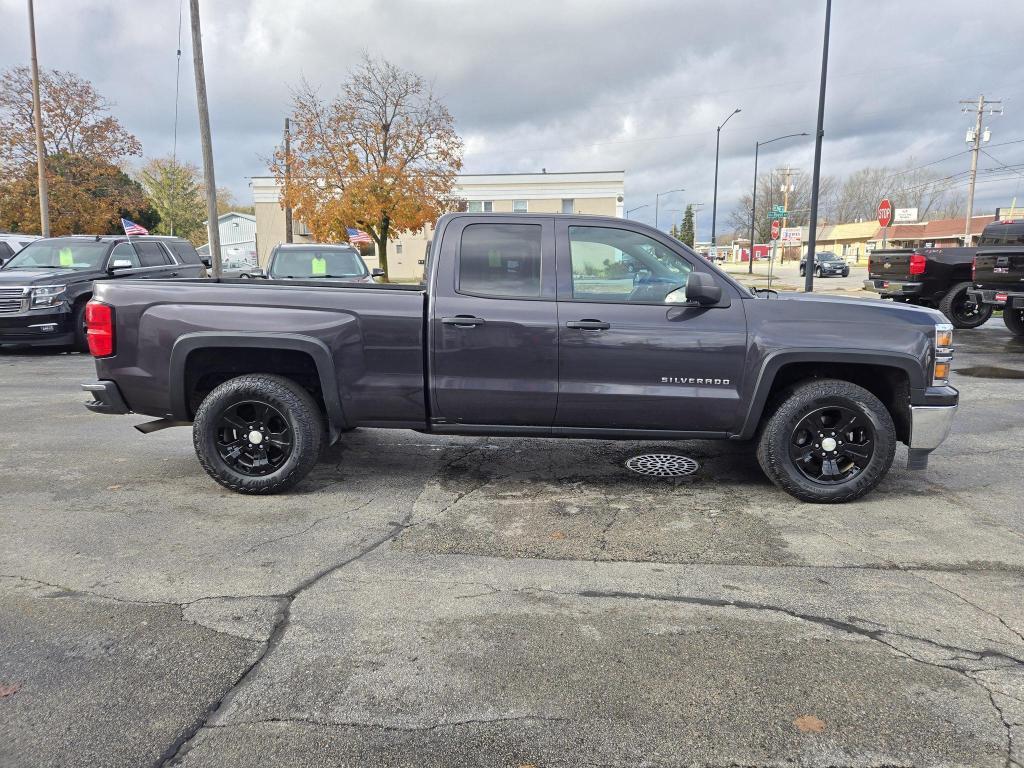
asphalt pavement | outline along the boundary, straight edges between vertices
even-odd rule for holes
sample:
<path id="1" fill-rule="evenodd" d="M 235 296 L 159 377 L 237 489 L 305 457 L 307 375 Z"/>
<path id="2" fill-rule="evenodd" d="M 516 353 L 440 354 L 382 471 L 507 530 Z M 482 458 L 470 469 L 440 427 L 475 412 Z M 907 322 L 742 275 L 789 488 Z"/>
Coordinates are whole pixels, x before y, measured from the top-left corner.
<path id="1" fill-rule="evenodd" d="M 977 331 L 957 332 L 953 379 L 963 398 L 953 432 L 924 473 L 904 470 L 905 447 L 883 485 L 860 502 L 839 506 L 802 505 L 764 480 L 749 445 L 692 441 L 673 445 L 530 439 L 455 438 L 367 429 L 349 434 L 291 494 L 266 498 L 235 496 L 214 484 L 197 465 L 188 428 L 141 435 L 130 427 L 146 417 L 90 415 L 76 386 L 93 375 L 92 361 L 76 354 L 0 352 L 0 531 L 0 766 L 25 766 L 592 766 L 1024 766 L 1024 348 L 996 319 Z M 687 480 L 654 480 L 630 474 L 622 461 L 654 447 L 679 451 L 701 465 Z"/>

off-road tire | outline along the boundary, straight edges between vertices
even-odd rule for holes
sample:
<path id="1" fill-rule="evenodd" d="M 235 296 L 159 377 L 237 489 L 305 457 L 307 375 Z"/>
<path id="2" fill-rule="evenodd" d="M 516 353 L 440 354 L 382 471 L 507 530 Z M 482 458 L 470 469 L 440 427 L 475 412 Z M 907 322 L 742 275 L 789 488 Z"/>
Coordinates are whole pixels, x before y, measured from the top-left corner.
<path id="1" fill-rule="evenodd" d="M 801 383 L 782 393 L 774 402 L 774 411 L 763 421 L 757 441 L 757 459 L 764 473 L 772 482 L 797 499 L 817 503 L 844 503 L 860 498 L 876 487 L 891 467 L 895 453 L 896 435 L 892 418 L 881 401 L 866 389 L 846 381 L 831 379 L 819 379 Z M 789 452 L 790 440 L 796 426 L 810 412 L 827 405 L 839 405 L 856 410 L 871 424 L 874 434 L 874 450 L 868 465 L 861 473 L 842 483 L 831 485 L 817 483 L 804 476 L 797 467 Z"/>
<path id="2" fill-rule="evenodd" d="M 1003 321 L 1009 331 L 1018 336 L 1024 336 L 1024 310 L 1020 309 L 1012 309 L 1004 306 L 1003 313 Z"/>
<path id="3" fill-rule="evenodd" d="M 221 384 L 206 396 L 199 407 L 193 426 L 193 440 L 196 453 L 201 465 L 210 476 L 224 487 L 242 494 L 271 494 L 283 491 L 293 486 L 305 477 L 316 464 L 324 444 L 324 417 L 319 406 L 308 392 L 286 377 L 266 374 L 254 374 L 237 377 Z M 284 417 L 293 437 L 291 452 L 283 464 L 273 473 L 261 476 L 252 476 L 239 472 L 227 464 L 217 451 L 216 444 L 219 420 L 224 411 L 242 401 L 255 401 L 268 403 Z"/>
<path id="4" fill-rule="evenodd" d="M 85 315 L 87 300 L 83 300 L 78 302 L 75 306 L 73 314 L 73 320 L 74 338 L 73 347 L 77 352 L 88 353 L 89 351 L 88 340 L 86 330 Z"/>
<path id="5" fill-rule="evenodd" d="M 957 314 L 957 305 L 965 300 L 967 291 L 973 287 L 972 282 L 963 282 L 953 286 L 942 298 L 937 307 L 956 329 L 971 329 L 979 327 L 990 319 L 993 311 L 993 305 L 980 305 L 978 314 L 969 319 Z"/>

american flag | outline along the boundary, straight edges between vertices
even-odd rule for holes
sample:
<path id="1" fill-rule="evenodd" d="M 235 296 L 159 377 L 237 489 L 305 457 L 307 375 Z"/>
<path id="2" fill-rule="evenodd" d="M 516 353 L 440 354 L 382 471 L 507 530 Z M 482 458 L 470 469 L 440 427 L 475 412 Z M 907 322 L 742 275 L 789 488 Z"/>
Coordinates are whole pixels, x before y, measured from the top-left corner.
<path id="1" fill-rule="evenodd" d="M 126 236 L 131 236 L 148 235 L 149 233 L 147 229 L 137 224 L 130 220 L 121 217 L 121 222 Z"/>
<path id="2" fill-rule="evenodd" d="M 350 243 L 368 244 L 372 244 L 372 239 L 366 232 L 353 228 L 346 228 L 347 237 Z"/>

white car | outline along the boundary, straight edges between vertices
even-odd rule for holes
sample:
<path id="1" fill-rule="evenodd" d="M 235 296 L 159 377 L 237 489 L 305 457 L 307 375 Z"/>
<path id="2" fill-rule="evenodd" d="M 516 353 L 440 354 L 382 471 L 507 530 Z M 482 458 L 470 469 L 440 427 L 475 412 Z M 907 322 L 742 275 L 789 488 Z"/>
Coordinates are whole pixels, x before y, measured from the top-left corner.
<path id="1" fill-rule="evenodd" d="M 5 263 L 23 248 L 31 242 L 40 238 L 39 236 L 16 233 L 0 233 L 0 266 Z"/>

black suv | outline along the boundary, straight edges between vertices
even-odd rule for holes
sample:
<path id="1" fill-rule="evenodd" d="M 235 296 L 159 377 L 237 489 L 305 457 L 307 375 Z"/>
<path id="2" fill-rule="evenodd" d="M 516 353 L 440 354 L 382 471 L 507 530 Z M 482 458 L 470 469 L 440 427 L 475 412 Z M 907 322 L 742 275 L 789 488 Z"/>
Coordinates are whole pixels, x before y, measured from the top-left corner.
<path id="1" fill-rule="evenodd" d="M 146 236 L 129 238 L 125 236 L 76 236 L 36 239 L 20 251 L 0 269 L 0 345 L 73 346 L 82 351 L 87 350 L 84 315 L 86 302 L 92 297 L 93 281 L 120 278 L 206 277 L 206 265 L 194 247 L 186 240 L 174 237 Z"/>
<path id="2" fill-rule="evenodd" d="M 834 253 L 826 251 L 822 251 L 815 254 L 815 268 L 814 272 L 816 277 L 840 276 L 845 277 L 849 276 L 849 266 L 846 261 L 838 256 Z M 799 269 L 799 274 L 804 277 L 806 270 L 807 256 L 801 258 Z"/>

